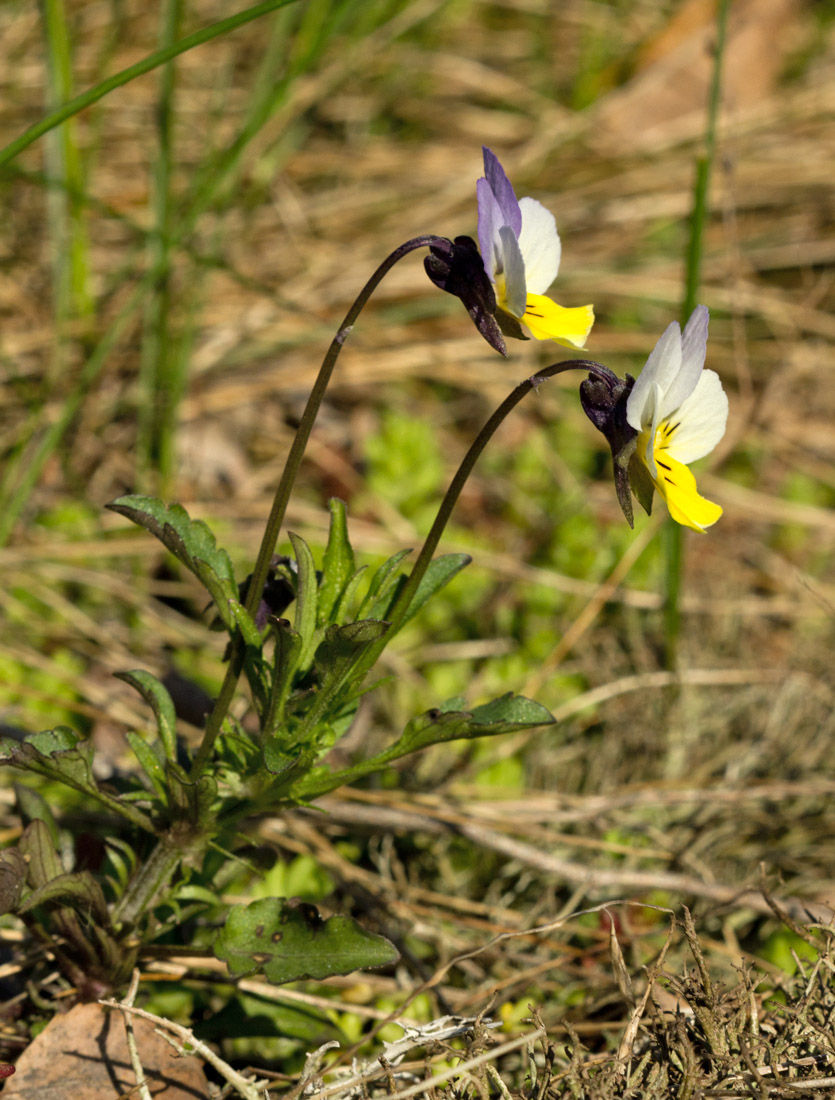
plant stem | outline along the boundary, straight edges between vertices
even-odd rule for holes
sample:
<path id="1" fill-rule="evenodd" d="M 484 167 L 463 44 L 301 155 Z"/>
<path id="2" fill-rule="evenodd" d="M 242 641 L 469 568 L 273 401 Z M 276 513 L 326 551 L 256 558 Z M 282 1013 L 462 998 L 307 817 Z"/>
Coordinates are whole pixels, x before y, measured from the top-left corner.
<path id="1" fill-rule="evenodd" d="M 185 842 L 182 836 L 169 835 L 160 839 L 148 858 L 137 868 L 124 893 L 115 906 L 112 915 L 113 922 L 129 925 L 135 924 L 138 918 L 152 906 L 157 895 L 169 882 L 179 866 L 188 858 L 192 858 L 204 848 L 207 842 L 201 838 L 193 838 Z"/>
<path id="2" fill-rule="evenodd" d="M 586 360 L 571 360 L 547 366 L 518 385 L 489 418 L 472 444 L 458 468 L 442 501 L 435 519 L 421 549 L 412 572 L 399 594 L 388 616 L 392 628 L 364 656 L 358 667 L 364 671 L 372 667 L 379 655 L 403 623 L 409 608 L 436 550 L 443 532 L 464 486 L 481 454 L 496 431 L 508 415 L 527 395 L 544 381 L 559 374 L 572 370 L 582 370 L 592 374 L 606 372 L 600 376 L 607 380 L 611 375 L 606 368 L 594 361 Z"/>
<path id="3" fill-rule="evenodd" d="M 717 36 L 714 65 L 708 101 L 704 153 L 697 159 L 689 237 L 686 258 L 685 290 L 681 317 L 682 325 L 686 322 L 696 305 L 700 287 L 704 231 L 707 217 L 709 181 L 715 155 L 717 122 L 721 98 L 721 73 L 730 0 L 719 0 L 717 11 Z M 683 529 L 672 520 L 667 520 L 663 536 L 664 558 L 664 612 L 665 665 L 667 669 L 674 670 L 678 662 L 678 646 L 681 628 L 680 597 L 682 584 L 684 549 Z"/>
<path id="4" fill-rule="evenodd" d="M 360 313 L 383 278 L 400 259 L 417 249 L 447 242 L 434 235 L 424 235 L 407 241 L 392 252 L 379 266 L 362 289 L 343 320 L 326 353 L 300 421 L 277 488 L 253 572 L 249 584 L 245 606 L 248 613 L 253 616 L 259 604 L 291 493 L 315 420 L 340 353 Z M 195 779 L 203 771 L 232 699 L 243 666 L 245 650 L 238 635 L 235 639 L 221 690 L 209 717 L 203 739 L 192 765 L 191 778 Z"/>

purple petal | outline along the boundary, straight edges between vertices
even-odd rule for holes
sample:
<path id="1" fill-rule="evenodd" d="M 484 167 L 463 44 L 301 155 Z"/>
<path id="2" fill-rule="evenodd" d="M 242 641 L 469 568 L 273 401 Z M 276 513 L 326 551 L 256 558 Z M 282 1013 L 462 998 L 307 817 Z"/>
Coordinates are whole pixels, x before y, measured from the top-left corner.
<path id="1" fill-rule="evenodd" d="M 518 201 L 513 188 L 498 159 L 487 146 L 483 146 L 483 152 L 485 176 L 502 215 L 502 224 L 511 227 L 517 239 L 521 231 L 522 223 L 522 216 Z"/>
<path id="2" fill-rule="evenodd" d="M 495 280 L 496 264 L 496 244 L 499 240 L 499 230 L 503 223 L 502 213 L 490 187 L 489 182 L 484 178 L 480 178 L 477 182 L 478 224 L 478 238 L 481 255 L 486 273 L 491 282 Z"/>

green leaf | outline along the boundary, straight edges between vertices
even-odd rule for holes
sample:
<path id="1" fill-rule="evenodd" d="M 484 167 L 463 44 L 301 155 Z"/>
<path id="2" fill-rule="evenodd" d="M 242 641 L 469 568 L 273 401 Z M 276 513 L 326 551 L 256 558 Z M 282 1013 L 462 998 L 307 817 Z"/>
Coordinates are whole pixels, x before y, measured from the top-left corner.
<path id="1" fill-rule="evenodd" d="M 98 793 L 91 769 L 93 751 L 92 744 L 67 727 L 58 726 L 54 729 L 28 735 L 22 742 L 8 737 L 0 739 L 0 763 L 30 771 L 53 779 L 57 779 L 81 791 Z"/>
<path id="2" fill-rule="evenodd" d="M 314 561 L 310 550 L 305 541 L 293 533 L 289 533 L 289 537 L 293 547 L 298 567 L 298 584 L 294 623 L 294 628 L 301 638 L 301 648 L 297 666 L 302 670 L 308 666 L 315 648 L 318 592 L 318 582 Z"/>
<path id="3" fill-rule="evenodd" d="M 275 638 L 272 698 L 265 733 L 271 736 L 276 729 L 283 725 L 285 705 L 293 685 L 293 679 L 299 666 L 303 646 L 300 634 L 292 628 L 287 619 L 273 619 L 271 625 Z"/>
<path id="4" fill-rule="evenodd" d="M 23 831 L 17 847 L 27 864 L 27 883 L 32 889 L 37 889 L 64 873 L 64 869 L 59 859 L 56 848 L 51 839 L 49 828 L 43 821 L 36 819 Z"/>
<path id="5" fill-rule="evenodd" d="M 193 782 L 179 764 L 172 762 L 166 762 L 166 781 L 169 803 L 178 816 L 183 816 L 199 827 L 205 827 L 210 819 L 218 788 L 216 780 L 210 775 L 203 775 Z"/>
<path id="6" fill-rule="evenodd" d="M 398 630 L 415 616 L 430 599 L 448 584 L 453 577 L 471 562 L 472 558 L 465 553 L 443 555 L 432 560 L 421 580 L 405 614 L 399 625 Z M 387 618 L 399 594 L 406 582 L 406 576 L 402 574 L 393 593 L 385 601 L 379 600 L 375 603 L 372 614 Z M 385 611 L 381 609 L 380 604 L 385 604 Z"/>
<path id="7" fill-rule="evenodd" d="M 471 739 L 554 724 L 555 720 L 548 710 L 532 700 L 510 693 L 498 699 L 468 711 L 463 709 L 464 699 L 454 699 L 411 720 L 398 740 L 380 754 L 350 768 L 328 774 L 319 769 L 299 784 L 292 792 L 294 797 L 309 800 L 377 771 L 394 760 L 432 745 L 458 739 Z"/>
<path id="8" fill-rule="evenodd" d="M 362 565 L 349 580 L 342 593 L 331 617 L 334 623 L 342 623 L 349 619 L 357 617 L 351 614 L 351 609 L 355 602 L 358 589 L 366 571 L 366 567 Z"/>
<path id="9" fill-rule="evenodd" d="M 16 912 L 27 874 L 27 863 L 22 853 L 15 848 L 0 851 L 0 914 Z"/>
<path id="10" fill-rule="evenodd" d="M 315 653 L 314 665 L 319 674 L 320 684 L 317 696 L 305 715 L 298 732 L 302 737 L 324 718 L 328 717 L 328 710 L 344 688 L 351 687 L 351 674 L 371 647 L 379 641 L 391 627 L 389 623 L 376 620 L 362 620 L 342 626 L 334 624 L 327 629 L 324 638 Z"/>
<path id="11" fill-rule="evenodd" d="M 101 924 L 108 924 L 108 912 L 106 902 L 101 888 L 90 872 L 85 870 L 81 872 L 63 873 L 51 879 L 30 893 L 18 910 L 20 916 L 41 905 L 70 906 L 80 910 L 84 913 L 91 912 L 96 921 Z"/>
<path id="12" fill-rule="evenodd" d="M 315 761 L 317 754 L 315 749 L 303 749 L 293 753 L 288 753 L 286 743 L 281 737 L 274 736 L 266 739 L 263 748 L 263 756 L 265 768 L 277 779 L 281 781 L 281 788 L 288 787 L 300 777 L 306 773 Z"/>
<path id="13" fill-rule="evenodd" d="M 368 590 L 357 612 L 357 618 L 368 617 L 385 617 L 382 613 L 382 609 L 387 609 L 391 603 L 386 598 L 392 587 L 398 580 L 399 576 L 396 571 L 401 561 L 412 552 L 408 548 L 397 552 L 379 567 L 371 579 Z M 380 613 L 375 615 L 375 608 Z"/>
<path id="14" fill-rule="evenodd" d="M 125 736 L 128 742 L 157 796 L 164 802 L 166 801 L 165 773 L 161 757 L 154 750 L 144 739 L 142 735 L 130 730 Z"/>
<path id="15" fill-rule="evenodd" d="M 217 547 L 214 534 L 203 521 L 191 519 L 185 509 L 178 504 L 166 505 L 155 497 L 129 495 L 117 499 L 107 505 L 108 509 L 124 516 L 156 536 L 175 556 L 187 568 L 201 581 L 214 600 L 221 618 L 229 631 L 233 632 L 237 625 L 229 601 L 238 602 L 238 590 L 229 556 L 225 551 Z"/>
<path id="16" fill-rule="evenodd" d="M 328 501 L 331 516 L 328 542 L 323 559 L 322 576 L 319 588 L 317 621 L 319 626 L 328 626 L 333 620 L 333 614 L 349 581 L 355 575 L 355 559 L 348 535 L 346 507 L 345 503 L 336 497 Z"/>
<path id="17" fill-rule="evenodd" d="M 174 704 L 165 686 L 150 673 L 142 668 L 115 673 L 115 677 L 135 688 L 152 709 L 156 721 L 158 733 L 168 759 L 176 761 L 176 714 Z"/>
<path id="18" fill-rule="evenodd" d="M 41 794 L 33 789 L 18 783 L 13 784 L 19 812 L 25 824 L 29 824 L 32 820 L 40 820 L 47 826 L 53 845 L 57 850 L 59 842 L 59 832 L 57 823 L 50 808 Z"/>
<path id="19" fill-rule="evenodd" d="M 325 1012 L 307 1006 L 272 1002 L 262 998 L 239 994 L 226 1003 L 222 1009 L 196 1024 L 193 1030 L 196 1037 L 204 1041 L 216 1041 L 243 1038 L 290 1038 L 300 1040 L 312 1048 L 332 1039 L 348 1046 L 346 1035 L 333 1023 Z"/>
<path id="20" fill-rule="evenodd" d="M 277 898 L 265 898 L 244 906 L 233 907 L 214 943 L 215 956 L 227 963 L 233 977 L 260 971 L 274 984 L 303 980 L 320 980 L 335 975 L 346 975 L 357 969 L 387 965 L 397 960 L 399 953 L 386 938 L 364 931 L 352 918 L 337 915 L 323 920 L 313 905 Z"/>
<path id="21" fill-rule="evenodd" d="M 88 739 L 83 739 L 70 728 L 60 727 L 29 735 L 21 742 L 11 738 L 0 738 L 0 765 L 4 764 L 57 780 L 79 791 L 86 793 L 148 832 L 155 832 L 152 822 L 144 813 L 128 804 L 132 796 L 129 792 L 117 797 L 98 787 L 92 773 L 93 747 Z"/>
<path id="22" fill-rule="evenodd" d="M 443 705 L 448 709 L 433 709 L 410 721 L 401 737 L 389 751 L 395 751 L 401 756 L 431 745 L 457 739 L 473 739 L 554 724 L 555 720 L 549 711 L 535 701 L 510 693 L 470 711 L 461 710 L 463 700 L 457 699 Z"/>

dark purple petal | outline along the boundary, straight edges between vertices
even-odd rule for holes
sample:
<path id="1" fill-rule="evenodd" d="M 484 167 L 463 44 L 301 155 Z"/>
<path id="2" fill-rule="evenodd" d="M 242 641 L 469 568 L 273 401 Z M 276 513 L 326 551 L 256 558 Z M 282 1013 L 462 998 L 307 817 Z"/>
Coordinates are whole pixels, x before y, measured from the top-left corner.
<path id="1" fill-rule="evenodd" d="M 599 366 L 580 386 L 581 404 L 588 418 L 607 439 L 613 456 L 615 486 L 619 502 L 630 527 L 634 524 L 630 485 L 645 509 L 647 498 L 645 480 L 649 480 L 649 475 L 642 479 L 643 464 L 634 457 L 638 432 L 626 421 L 626 403 L 635 381 L 629 374 L 623 381 L 607 368 Z M 649 496 L 651 506 L 651 490 Z"/>
<path id="2" fill-rule="evenodd" d="M 483 152 L 485 176 L 502 214 L 502 224 L 509 226 L 518 238 L 521 231 L 522 217 L 518 201 L 513 188 L 498 159 L 489 148 L 483 145 Z"/>
<path id="3" fill-rule="evenodd" d="M 475 242 L 468 236 L 458 236 L 454 241 L 447 241 L 430 246 L 429 255 L 425 258 L 424 265 L 428 276 L 435 285 L 460 299 L 481 334 L 494 350 L 505 356 L 507 352 L 500 328 L 496 320 L 496 302 L 494 290 L 487 276 Z"/>

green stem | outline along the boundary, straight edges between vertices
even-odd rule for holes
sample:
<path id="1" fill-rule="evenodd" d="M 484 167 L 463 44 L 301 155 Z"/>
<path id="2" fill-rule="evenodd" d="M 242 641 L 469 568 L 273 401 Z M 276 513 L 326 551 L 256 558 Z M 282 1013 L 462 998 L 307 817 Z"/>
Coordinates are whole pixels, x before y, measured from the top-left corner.
<path id="1" fill-rule="evenodd" d="M 272 505 L 254 569 L 250 579 L 245 607 L 253 617 L 259 604 L 295 480 L 316 418 L 339 355 L 360 313 L 383 278 L 400 259 L 417 249 L 448 242 L 434 235 L 425 235 L 408 241 L 393 251 L 380 265 L 365 285 L 346 315 L 325 356 L 298 426 Z M 243 666 L 245 651 L 238 636 L 235 640 L 220 693 L 209 717 L 203 739 L 192 765 L 191 778 L 195 779 L 203 771 L 232 699 Z"/>
<path id="2" fill-rule="evenodd" d="M 697 161 L 686 263 L 685 289 L 681 319 L 684 325 L 697 304 L 701 279 L 704 231 L 708 212 L 708 195 L 711 172 L 715 156 L 717 123 L 721 97 L 721 73 L 730 0 L 720 0 L 717 11 L 717 37 L 714 66 L 708 100 L 704 153 Z M 683 529 L 672 520 L 668 520 L 663 538 L 664 554 L 664 608 L 665 664 L 668 669 L 675 669 L 678 662 L 678 646 L 681 629 L 680 602 L 683 572 L 684 546 Z"/>
<path id="3" fill-rule="evenodd" d="M 388 616 L 392 628 L 365 655 L 357 668 L 365 672 L 373 666 L 382 651 L 403 623 L 419 586 L 431 562 L 442 535 L 465 484 L 481 454 L 496 431 L 508 415 L 527 395 L 544 381 L 559 374 L 572 370 L 582 370 L 592 374 L 603 372 L 601 376 L 607 381 L 611 376 L 607 368 L 591 360 L 571 360 L 547 366 L 518 385 L 489 418 L 481 430 L 459 466 L 444 497 L 432 526 L 424 542 L 409 578 L 401 590 Z"/>
<path id="4" fill-rule="evenodd" d="M 153 904 L 158 894 L 169 882 L 178 868 L 185 859 L 193 857 L 205 848 L 206 842 L 201 838 L 186 839 L 181 836 L 171 835 L 160 839 L 149 857 L 136 870 L 124 893 L 115 906 L 112 914 L 113 924 L 133 925 Z"/>

